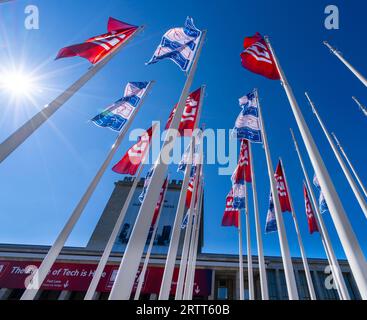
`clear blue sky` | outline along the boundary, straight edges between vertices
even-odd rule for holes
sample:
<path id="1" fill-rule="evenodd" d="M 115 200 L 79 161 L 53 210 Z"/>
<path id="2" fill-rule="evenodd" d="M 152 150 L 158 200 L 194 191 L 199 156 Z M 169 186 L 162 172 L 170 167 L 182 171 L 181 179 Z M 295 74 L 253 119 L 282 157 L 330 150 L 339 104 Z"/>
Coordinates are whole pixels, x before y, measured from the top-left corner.
<path id="1" fill-rule="evenodd" d="M 325 257 L 318 234 L 308 235 L 302 190 L 302 174 L 289 134 L 289 127 L 293 127 L 299 139 L 299 134 L 285 94 L 279 83 L 250 73 L 241 67 L 239 58 L 244 37 L 259 32 L 269 35 L 331 174 L 349 217 L 365 252 L 367 252 L 367 222 L 354 197 L 302 93 L 308 90 L 330 130 L 335 131 L 358 171 L 363 181 L 367 181 L 365 130 L 367 119 L 359 112 L 351 99 L 354 94 L 367 105 L 367 90 L 321 43 L 325 39 L 337 46 L 352 63 L 366 75 L 365 53 L 367 48 L 365 17 L 367 6 L 360 1 L 331 1 L 340 8 L 340 30 L 330 32 L 324 28 L 324 8 L 330 1 L 261 0 L 257 1 L 184 1 L 181 6 L 173 1 L 68 0 L 58 1 L 35 0 L 29 1 L 17 1 L 0 5 L 0 59 L 2 68 L 23 65 L 25 70 L 34 71 L 43 89 L 35 94 L 34 104 L 24 100 L 11 104 L 7 93 L 1 91 L 0 140 L 4 139 L 87 70 L 89 62 L 76 58 L 53 61 L 59 49 L 105 32 L 107 19 L 111 16 L 133 24 L 146 25 L 146 30 L 127 47 L 38 131 L 0 166 L 0 243 L 51 244 L 54 240 L 100 165 L 115 138 L 115 133 L 94 126 L 87 121 L 110 103 L 121 97 L 123 88 L 128 81 L 143 81 L 155 79 L 157 83 L 133 126 L 147 128 L 153 120 L 165 121 L 178 98 L 185 79 L 184 74 L 169 60 L 152 66 L 143 65 L 150 58 L 165 31 L 173 26 L 182 26 L 187 15 L 193 16 L 197 27 L 209 31 L 194 83 L 193 90 L 204 82 L 208 86 L 202 118 L 208 128 L 232 128 L 239 110 L 237 100 L 255 87 L 259 88 L 274 164 L 280 155 L 283 159 L 290 184 L 307 254 L 311 257 Z M 235 229 L 220 227 L 226 195 L 230 187 L 229 177 L 217 175 L 218 166 L 206 166 L 205 211 L 205 252 L 237 253 L 237 234 Z M 84 246 L 94 228 L 119 176 L 109 170 L 105 175 L 67 244 L 74 246 Z M 258 185 L 261 219 L 263 230 L 268 204 L 269 186 L 262 146 L 253 146 Z M 30 31 L 24 28 L 24 9 L 27 4 L 38 5 L 40 12 L 40 30 Z M 291 216 L 284 214 L 292 256 L 300 256 Z M 265 255 L 280 255 L 277 234 L 264 235 Z M 325 219 L 339 257 L 345 257 L 330 217 L 327 213 Z M 119 158 L 131 143 L 125 141 L 113 162 Z M 312 171 L 302 143 L 302 150 L 311 175 Z M 255 229 L 252 223 L 252 234 L 255 241 Z"/>

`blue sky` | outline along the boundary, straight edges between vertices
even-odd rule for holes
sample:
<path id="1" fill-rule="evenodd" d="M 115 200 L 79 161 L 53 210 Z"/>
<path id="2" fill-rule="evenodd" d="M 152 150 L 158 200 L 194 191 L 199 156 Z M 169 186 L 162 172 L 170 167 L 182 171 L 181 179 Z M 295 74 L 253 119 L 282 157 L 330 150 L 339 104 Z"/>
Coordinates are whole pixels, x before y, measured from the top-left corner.
<path id="1" fill-rule="evenodd" d="M 143 81 L 155 79 L 157 83 L 132 127 L 148 128 L 153 120 L 165 121 L 178 98 L 185 80 L 184 74 L 169 60 L 152 66 L 143 65 L 150 58 L 165 31 L 171 27 L 182 26 L 187 15 L 192 15 L 198 28 L 207 29 L 208 34 L 192 90 L 205 83 L 208 88 L 201 121 L 209 128 L 232 128 L 239 110 L 237 100 L 255 87 L 259 88 L 274 165 L 280 155 L 283 159 L 308 257 L 325 257 L 318 234 L 308 235 L 302 188 L 303 177 L 289 134 L 289 128 L 293 127 L 300 142 L 300 136 L 283 89 L 277 81 L 271 81 L 246 71 L 241 67 L 239 58 L 244 37 L 259 32 L 270 36 L 275 49 L 325 161 L 362 247 L 367 254 L 366 220 L 332 152 L 303 95 L 305 89 L 309 92 L 330 131 L 335 131 L 364 182 L 367 178 L 365 136 L 366 121 L 351 99 L 352 94 L 367 104 L 367 90 L 321 43 L 325 39 L 340 49 L 343 53 L 363 74 L 367 74 L 365 62 L 365 14 L 367 6 L 360 1 L 332 1 L 340 8 L 340 30 L 328 31 L 324 27 L 326 1 L 261 0 L 257 1 L 186 1 L 180 4 L 170 1 L 124 1 L 116 0 L 96 1 L 73 0 L 53 1 L 39 0 L 17 1 L 0 5 L 0 53 L 1 69 L 22 65 L 26 71 L 35 73 L 42 90 L 35 92 L 34 104 L 24 99 L 12 104 L 8 92 L 0 92 L 0 140 L 3 140 L 86 71 L 89 66 L 88 62 L 78 58 L 53 61 L 59 49 L 105 32 L 107 19 L 111 16 L 133 24 L 146 26 L 145 31 L 135 39 L 74 97 L 0 166 L 0 211 L 0 243 L 51 244 L 54 240 L 99 167 L 117 134 L 96 127 L 87 121 L 110 103 L 121 97 L 123 88 L 128 81 Z M 220 227 L 226 195 L 230 187 L 230 177 L 218 176 L 218 165 L 205 166 L 205 252 L 237 253 L 237 232 L 232 228 Z M 67 243 L 73 246 L 84 246 L 94 228 L 119 176 L 108 170 Z M 257 144 L 253 149 L 257 178 L 262 227 L 264 227 L 269 195 L 269 189 L 264 152 Z M 24 9 L 27 4 L 37 5 L 40 11 L 40 30 L 26 30 L 24 26 Z M 292 256 L 299 256 L 298 245 L 290 213 L 284 215 Z M 265 255 L 280 255 L 277 234 L 264 235 Z M 345 257 L 330 217 L 327 213 L 324 217 L 338 257 Z M 125 141 L 113 162 L 119 159 L 131 143 Z M 300 144 L 309 172 L 313 173 L 302 142 Z M 255 232 L 252 215 L 253 252 L 256 253 Z M 173 178 L 181 177 L 172 168 Z"/>

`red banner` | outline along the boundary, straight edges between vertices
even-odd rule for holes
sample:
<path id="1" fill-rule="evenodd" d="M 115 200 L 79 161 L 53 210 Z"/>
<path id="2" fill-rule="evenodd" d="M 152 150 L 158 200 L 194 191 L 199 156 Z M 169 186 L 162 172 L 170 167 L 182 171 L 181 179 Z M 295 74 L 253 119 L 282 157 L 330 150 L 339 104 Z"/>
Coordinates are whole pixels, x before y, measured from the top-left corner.
<path id="1" fill-rule="evenodd" d="M 93 264 L 63 263 L 55 263 L 49 274 L 46 278 L 41 288 L 43 290 L 64 291 L 87 291 L 97 265 Z M 2 260 L 0 263 L 0 288 L 17 289 L 25 288 L 25 283 L 32 271 L 32 266 L 38 267 L 41 262 L 23 261 L 6 261 Z M 142 294 L 159 294 L 161 282 L 163 275 L 164 269 L 160 267 L 149 267 L 146 273 L 146 276 L 142 290 Z M 208 297 L 211 293 L 212 271 L 205 269 L 198 269 L 195 274 L 194 295 Z M 118 269 L 118 265 L 107 265 L 97 288 L 97 292 L 109 292 L 113 285 Z M 178 277 L 178 267 L 174 272 L 171 294 L 174 295 L 176 290 L 176 284 Z"/>

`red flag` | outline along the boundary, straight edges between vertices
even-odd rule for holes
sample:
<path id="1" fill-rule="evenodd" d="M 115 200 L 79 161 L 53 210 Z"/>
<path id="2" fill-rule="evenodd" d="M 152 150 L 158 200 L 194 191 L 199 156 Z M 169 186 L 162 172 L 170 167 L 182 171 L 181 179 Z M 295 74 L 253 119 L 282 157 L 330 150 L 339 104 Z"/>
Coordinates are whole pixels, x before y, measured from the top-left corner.
<path id="1" fill-rule="evenodd" d="M 239 216 L 240 212 L 238 209 L 234 209 L 233 206 L 233 202 L 234 200 L 233 195 L 233 191 L 231 190 L 227 196 L 226 201 L 226 205 L 223 218 L 222 221 L 222 226 L 227 227 L 234 226 L 238 228 L 239 226 Z"/>
<path id="2" fill-rule="evenodd" d="M 138 142 L 132 147 L 128 151 L 124 156 L 112 169 L 115 173 L 124 174 L 135 175 L 145 156 L 149 149 L 152 137 L 153 131 L 152 127 L 145 132 L 140 136 Z"/>
<path id="3" fill-rule="evenodd" d="M 239 162 L 237 167 L 235 171 L 232 176 L 232 183 L 235 184 L 243 184 L 245 180 L 246 182 L 251 183 L 252 181 L 251 165 L 250 160 L 249 148 L 249 144 L 248 140 L 244 139 L 242 139 L 241 146 Z"/>
<path id="4" fill-rule="evenodd" d="M 195 126 L 199 111 L 199 107 L 201 95 L 201 88 L 188 95 L 186 102 L 180 125 L 178 130 L 181 136 L 191 136 Z M 177 108 L 177 105 L 176 105 L 170 115 L 166 125 L 166 130 L 169 129 Z"/>
<path id="5" fill-rule="evenodd" d="M 305 201 L 306 213 L 308 221 L 309 230 L 310 234 L 313 234 L 315 232 L 319 232 L 318 227 L 313 209 L 309 199 L 308 192 L 308 191 L 305 185 L 304 186 L 304 195 Z"/>
<path id="6" fill-rule="evenodd" d="M 57 55 L 56 59 L 78 56 L 82 57 L 88 60 L 93 64 L 97 63 L 107 56 L 113 51 L 130 38 L 138 28 L 137 26 L 134 26 L 110 17 L 108 23 L 107 30 L 108 28 L 108 33 L 88 39 L 84 43 L 70 46 L 61 49 Z"/>
<path id="7" fill-rule="evenodd" d="M 292 212 L 291 208 L 288 190 L 285 180 L 282 167 L 280 160 L 279 162 L 275 173 L 275 177 L 277 184 L 278 195 L 281 207 L 282 212 Z"/>
<path id="8" fill-rule="evenodd" d="M 244 43 L 244 50 L 241 54 L 242 63 L 243 67 L 254 73 L 258 74 L 273 80 L 279 80 L 280 76 L 276 66 L 275 62 L 271 53 L 265 41 L 260 33 L 256 33 L 254 36 L 245 38 Z"/>
<path id="9" fill-rule="evenodd" d="M 156 206 L 155 209 L 151 225 L 151 226 L 153 229 L 156 223 L 163 203 L 166 190 L 168 186 L 168 178 L 166 178 L 163 184 L 158 201 Z"/>
<path id="10" fill-rule="evenodd" d="M 186 207 L 189 208 L 191 207 L 191 203 L 193 192 L 195 181 L 197 174 L 200 174 L 201 166 L 199 165 L 195 165 L 197 166 L 193 166 L 191 170 L 189 183 L 188 186 L 186 197 Z M 195 206 L 198 199 L 197 200 L 198 189 L 199 179 L 197 179 L 196 183 Z"/>

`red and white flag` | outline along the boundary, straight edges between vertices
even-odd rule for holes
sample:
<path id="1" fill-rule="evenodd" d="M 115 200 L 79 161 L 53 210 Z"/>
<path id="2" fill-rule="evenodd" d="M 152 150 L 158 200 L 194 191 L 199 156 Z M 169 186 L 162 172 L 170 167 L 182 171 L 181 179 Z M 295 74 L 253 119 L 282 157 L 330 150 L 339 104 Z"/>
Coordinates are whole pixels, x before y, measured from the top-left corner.
<path id="1" fill-rule="evenodd" d="M 132 176 L 135 175 L 138 169 L 145 157 L 149 149 L 152 138 L 153 132 L 153 127 L 151 127 L 139 137 L 138 142 L 132 147 L 128 151 L 123 157 L 112 169 L 115 172 L 121 174 L 127 174 Z"/>
<path id="2" fill-rule="evenodd" d="M 166 192 L 168 185 L 168 176 L 165 180 L 161 189 L 160 195 L 156 206 L 152 220 L 151 226 L 153 229 L 156 223 L 163 204 Z"/>
<path id="3" fill-rule="evenodd" d="M 239 160 L 238 165 L 232 176 L 232 184 L 243 184 L 245 180 L 246 182 L 251 183 L 252 181 L 251 165 L 250 160 L 249 148 L 249 144 L 248 140 L 244 139 L 243 139 L 241 143 L 240 157 Z"/>
<path id="4" fill-rule="evenodd" d="M 222 221 L 222 226 L 226 227 L 230 227 L 233 226 L 238 228 L 239 226 L 239 216 L 240 212 L 238 209 L 234 209 L 233 206 L 234 196 L 233 198 L 233 193 L 232 188 L 231 190 L 227 196 L 226 201 L 226 205 L 223 218 Z"/>
<path id="5" fill-rule="evenodd" d="M 202 165 L 194 165 L 196 166 L 192 166 L 190 176 L 186 197 L 186 207 L 190 209 L 194 186 L 197 174 L 200 174 L 201 166 Z M 198 191 L 199 179 L 197 179 L 196 184 L 196 188 L 195 201 L 194 208 L 198 200 L 197 195 L 198 195 Z"/>
<path id="6" fill-rule="evenodd" d="M 194 130 L 199 111 L 201 95 L 201 88 L 188 95 L 186 102 L 184 110 L 178 130 L 181 136 L 191 136 Z M 170 126 L 177 109 L 177 105 L 176 105 L 170 115 L 166 125 L 165 129 L 168 130 Z"/>
<path id="7" fill-rule="evenodd" d="M 70 46 L 61 49 L 58 54 L 56 58 L 57 59 L 69 57 L 79 56 L 88 60 L 93 64 L 97 63 L 103 59 L 125 42 L 134 34 L 138 27 L 133 25 L 128 24 L 110 17 L 108 23 L 107 30 L 108 28 L 108 33 L 88 39 L 84 43 Z"/>
<path id="8" fill-rule="evenodd" d="M 315 232 L 319 232 L 318 226 L 316 220 L 313 208 L 309 199 L 308 191 L 305 185 L 304 186 L 304 193 L 305 203 L 306 213 L 308 221 L 308 225 L 310 234 L 312 234 Z"/>
<path id="9" fill-rule="evenodd" d="M 276 171 L 274 176 L 277 184 L 278 195 L 281 207 L 282 212 L 292 212 L 291 207 L 288 190 L 285 180 L 281 162 L 279 161 Z"/>
<path id="10" fill-rule="evenodd" d="M 241 54 L 242 63 L 243 67 L 254 73 L 258 74 L 270 79 L 275 80 L 279 80 L 280 76 L 276 66 L 275 62 L 271 53 L 265 41 L 260 33 L 256 33 L 253 37 L 246 37 L 244 41 L 244 50 Z"/>

